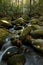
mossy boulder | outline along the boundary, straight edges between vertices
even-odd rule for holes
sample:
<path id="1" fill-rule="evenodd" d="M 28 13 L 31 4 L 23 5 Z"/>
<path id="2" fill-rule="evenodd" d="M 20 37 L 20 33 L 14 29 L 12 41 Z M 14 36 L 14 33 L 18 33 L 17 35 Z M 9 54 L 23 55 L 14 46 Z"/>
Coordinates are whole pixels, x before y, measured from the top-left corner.
<path id="1" fill-rule="evenodd" d="M 0 20 L 0 27 L 8 28 L 12 27 L 12 25 L 10 21 L 4 20 Z"/>
<path id="2" fill-rule="evenodd" d="M 30 20 L 31 22 L 31 24 L 38 24 L 38 19 L 34 19 L 34 18 Z"/>
<path id="3" fill-rule="evenodd" d="M 40 30 L 31 31 L 31 33 L 30 34 L 34 37 L 39 38 L 37 37 L 42 38 L 43 38 L 43 29 L 38 29 Z"/>
<path id="4" fill-rule="evenodd" d="M 32 46 L 39 51 L 43 53 L 43 39 L 34 39 L 30 40 L 32 41 Z"/>
<path id="5" fill-rule="evenodd" d="M 38 25 L 43 26 L 43 21 L 39 21 L 38 24 Z"/>
<path id="6" fill-rule="evenodd" d="M 11 57 L 10 58 L 7 63 L 9 65 L 24 65 L 26 60 L 24 55 L 20 54 L 16 54 L 18 55 L 15 55 Z"/>
<path id="7" fill-rule="evenodd" d="M 2 28 L 4 29 L 0 28 L 0 49 L 4 43 L 5 38 L 8 36 L 9 33 L 6 29 Z"/>
<path id="8" fill-rule="evenodd" d="M 37 30 L 42 28 L 38 25 L 31 25 L 32 29 L 33 30 Z"/>
<path id="9" fill-rule="evenodd" d="M 24 40 L 27 35 L 30 34 L 31 30 L 31 26 L 27 26 L 21 33 L 20 35 L 20 39 L 23 40 Z"/>
<path id="10" fill-rule="evenodd" d="M 40 16 L 39 19 L 41 21 L 43 21 L 43 16 Z"/>
<path id="11" fill-rule="evenodd" d="M 22 18 L 18 18 L 16 21 L 16 25 L 19 24 L 20 25 L 24 25 L 25 24 L 25 20 L 21 17 Z"/>

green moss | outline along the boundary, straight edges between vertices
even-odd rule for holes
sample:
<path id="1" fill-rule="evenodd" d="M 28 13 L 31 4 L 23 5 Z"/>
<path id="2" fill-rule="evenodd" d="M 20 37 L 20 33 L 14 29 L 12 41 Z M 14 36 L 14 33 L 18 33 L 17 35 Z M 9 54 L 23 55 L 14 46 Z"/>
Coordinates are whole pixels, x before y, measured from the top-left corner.
<path id="1" fill-rule="evenodd" d="M 4 29 L 0 28 L 0 46 L 4 44 L 4 40 L 8 35 L 9 33 L 6 29 L 2 28 Z"/>
<path id="2" fill-rule="evenodd" d="M 39 50 L 43 52 L 43 39 L 32 39 L 32 43 L 33 47 L 34 47 Z"/>
<path id="3" fill-rule="evenodd" d="M 22 40 L 29 34 L 30 34 L 31 30 L 31 26 L 28 26 L 21 32 L 20 37 L 21 41 Z"/>
<path id="4" fill-rule="evenodd" d="M 1 19 L 3 20 L 0 20 L 0 26 L 2 26 L 6 28 L 9 27 L 13 26 L 12 25 L 10 21 L 5 20 Z"/>
<path id="5" fill-rule="evenodd" d="M 31 22 L 31 24 L 37 24 L 38 22 L 38 20 L 36 19 L 32 19 Z"/>
<path id="6" fill-rule="evenodd" d="M 32 30 L 37 30 L 41 28 L 39 25 L 32 25 L 31 28 L 32 26 Z"/>
<path id="7" fill-rule="evenodd" d="M 39 29 L 39 30 L 32 31 L 31 34 L 31 35 L 36 36 L 40 36 L 41 37 L 42 36 L 43 38 L 43 29 Z"/>
<path id="8" fill-rule="evenodd" d="M 11 65 L 24 65 L 24 64 L 26 60 L 24 55 L 18 54 L 16 55 L 15 55 L 9 58 L 8 63 L 6 64 Z"/>
<path id="9" fill-rule="evenodd" d="M 20 24 L 21 25 L 25 23 L 25 20 L 23 18 L 19 18 L 16 20 L 16 24 Z"/>

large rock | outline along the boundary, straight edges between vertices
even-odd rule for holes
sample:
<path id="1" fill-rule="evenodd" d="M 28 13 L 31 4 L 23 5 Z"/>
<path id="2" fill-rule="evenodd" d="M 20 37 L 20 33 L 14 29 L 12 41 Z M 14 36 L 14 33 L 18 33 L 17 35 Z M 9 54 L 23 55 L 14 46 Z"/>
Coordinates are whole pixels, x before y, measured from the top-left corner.
<path id="1" fill-rule="evenodd" d="M 41 21 L 43 21 L 43 16 L 40 16 L 39 19 Z"/>
<path id="2" fill-rule="evenodd" d="M 39 21 L 38 24 L 38 25 L 43 26 L 43 21 Z"/>
<path id="3" fill-rule="evenodd" d="M 32 46 L 39 51 L 43 53 L 43 39 L 34 39 L 30 40 L 32 41 Z"/>
<path id="4" fill-rule="evenodd" d="M 12 26 L 11 22 L 4 20 L 0 20 L 0 27 L 3 27 L 8 28 L 12 27 Z"/>
<path id="5" fill-rule="evenodd" d="M 35 39 L 35 37 L 38 38 L 43 38 L 43 29 L 38 29 L 40 30 L 31 31 L 30 35 L 31 34 Z"/>
<path id="6" fill-rule="evenodd" d="M 8 36 L 9 33 L 6 29 L 2 28 L 4 29 L 0 28 L 0 49 L 4 43 L 5 38 Z"/>
<path id="7" fill-rule="evenodd" d="M 31 26 L 27 26 L 21 33 L 20 35 L 20 39 L 23 40 L 24 40 L 27 35 L 30 34 L 31 30 Z"/>
<path id="8" fill-rule="evenodd" d="M 41 27 L 38 25 L 31 25 L 33 31 L 34 30 L 38 30 L 42 28 L 43 27 Z"/>
<path id="9" fill-rule="evenodd" d="M 9 59 L 7 64 L 10 65 L 24 65 L 26 60 L 24 55 L 20 54 L 16 55 L 13 56 Z"/>
<path id="10" fill-rule="evenodd" d="M 16 24 L 23 25 L 25 24 L 25 20 L 23 18 L 19 18 L 16 20 Z"/>
<path id="11" fill-rule="evenodd" d="M 31 22 L 31 24 L 38 24 L 38 19 L 34 19 L 34 18 L 30 20 Z"/>

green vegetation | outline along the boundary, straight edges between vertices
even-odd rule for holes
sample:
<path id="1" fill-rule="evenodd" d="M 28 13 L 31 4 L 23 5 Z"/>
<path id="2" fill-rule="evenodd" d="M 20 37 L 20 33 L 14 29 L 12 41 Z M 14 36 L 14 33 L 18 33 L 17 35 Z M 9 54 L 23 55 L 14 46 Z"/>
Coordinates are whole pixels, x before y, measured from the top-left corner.
<path id="1" fill-rule="evenodd" d="M 18 54 L 15 55 L 13 56 L 8 60 L 8 65 L 15 65 L 13 64 L 18 65 L 24 65 L 24 64 L 26 60 L 25 61 L 25 56 L 21 54 L 16 55 Z"/>
<path id="2" fill-rule="evenodd" d="M 1 47 L 4 43 L 5 38 L 8 36 L 9 33 L 6 29 L 2 28 L 4 29 L 0 28 L 0 49 Z"/>

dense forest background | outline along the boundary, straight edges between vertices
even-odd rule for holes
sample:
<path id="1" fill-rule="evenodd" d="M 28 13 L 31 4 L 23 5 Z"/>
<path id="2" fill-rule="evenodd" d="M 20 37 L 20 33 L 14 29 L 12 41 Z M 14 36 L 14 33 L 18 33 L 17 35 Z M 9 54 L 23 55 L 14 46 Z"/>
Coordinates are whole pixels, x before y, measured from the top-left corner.
<path id="1" fill-rule="evenodd" d="M 35 14 L 37 15 L 41 14 L 39 15 L 43 15 L 43 1 L 41 0 L 0 0 L 0 17 L 7 17 L 5 16 L 9 17 L 7 16 L 15 18 L 18 17 L 23 16 L 27 15 L 26 16 L 29 15 L 27 16 L 31 15 L 31 16 Z M 24 14 L 25 12 L 25 15 Z M 17 15 L 17 16 L 16 17 L 16 15 Z"/>

